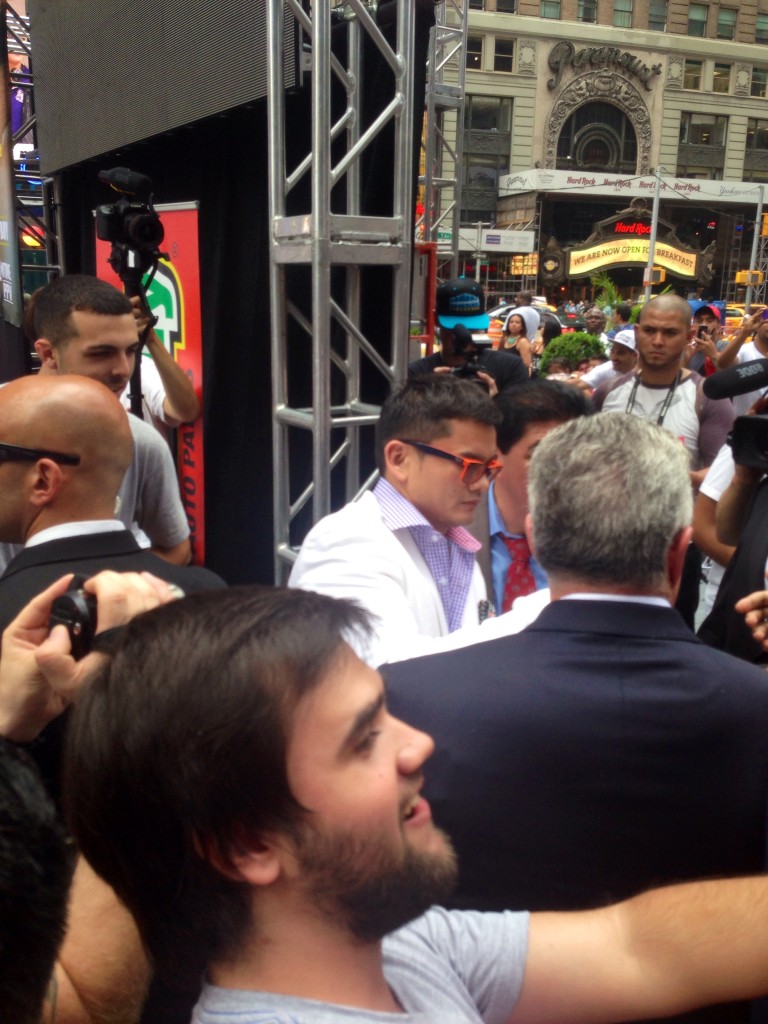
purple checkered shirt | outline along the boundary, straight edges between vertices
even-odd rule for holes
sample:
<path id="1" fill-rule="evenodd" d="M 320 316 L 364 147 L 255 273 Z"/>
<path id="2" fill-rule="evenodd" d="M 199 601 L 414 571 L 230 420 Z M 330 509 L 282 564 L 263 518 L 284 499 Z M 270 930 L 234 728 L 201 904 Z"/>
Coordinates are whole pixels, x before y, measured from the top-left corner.
<path id="1" fill-rule="evenodd" d="M 437 587 L 448 623 L 450 633 L 462 627 L 465 607 L 470 588 L 475 562 L 475 553 L 483 546 L 463 527 L 451 527 L 445 535 L 435 530 L 419 511 L 386 480 L 380 479 L 372 492 L 381 506 L 383 522 L 394 533 L 402 529 L 408 530 L 422 555 Z"/>

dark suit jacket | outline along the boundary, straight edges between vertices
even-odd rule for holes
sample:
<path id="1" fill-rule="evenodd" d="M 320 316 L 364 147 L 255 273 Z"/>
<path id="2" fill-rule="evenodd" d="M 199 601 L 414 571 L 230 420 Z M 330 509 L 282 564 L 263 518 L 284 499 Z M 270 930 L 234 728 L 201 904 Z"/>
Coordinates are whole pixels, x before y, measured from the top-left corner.
<path id="1" fill-rule="evenodd" d="M 226 585 L 220 577 L 204 568 L 176 566 L 139 547 L 133 535 L 127 530 L 80 536 L 48 541 L 23 549 L 8 565 L 0 578 L 0 630 L 4 628 L 31 599 L 68 571 L 90 576 L 106 569 L 117 571 L 148 571 L 188 592 L 206 589 L 218 589 Z"/>
<path id="2" fill-rule="evenodd" d="M 596 905 L 622 898 L 648 886 L 680 879 L 763 870 L 768 782 L 768 676 L 758 669 L 701 644 L 672 610 L 644 605 L 582 600 L 552 602 L 523 633 L 470 647 L 384 666 L 393 713 L 434 735 L 437 750 L 425 767 L 425 794 L 432 803 L 436 821 L 456 842 L 462 862 L 461 895 L 473 906 L 564 909 Z"/>
<path id="3" fill-rule="evenodd" d="M 455 841 L 462 873 L 456 905 L 481 908 L 574 909 L 606 904 L 658 884 L 687 879 L 758 872 L 764 869 L 766 806 L 768 791 L 768 677 L 761 670 L 701 644 L 673 610 L 645 605 L 584 600 L 553 602 L 523 633 L 467 648 L 384 666 L 392 712 L 433 735 L 437 750 L 425 767 L 424 794 L 431 803 L 436 823 Z M 720 1008 L 713 1020 L 744 1019 Z"/>

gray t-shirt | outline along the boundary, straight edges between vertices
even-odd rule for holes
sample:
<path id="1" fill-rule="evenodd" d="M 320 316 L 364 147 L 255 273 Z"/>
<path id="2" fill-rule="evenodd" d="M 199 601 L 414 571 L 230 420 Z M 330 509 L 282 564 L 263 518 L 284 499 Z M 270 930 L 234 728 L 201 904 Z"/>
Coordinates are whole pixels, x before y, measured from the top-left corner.
<path id="1" fill-rule="evenodd" d="M 489 913 L 455 911 L 433 908 L 420 918 L 384 939 L 383 962 L 386 981 L 405 1012 L 401 1014 L 382 1013 L 263 992 L 224 989 L 206 984 L 193 1014 L 193 1024 L 311 1024 L 461 1024 L 505 1024 L 514 1009 L 522 984 L 527 953 L 528 913 Z"/>

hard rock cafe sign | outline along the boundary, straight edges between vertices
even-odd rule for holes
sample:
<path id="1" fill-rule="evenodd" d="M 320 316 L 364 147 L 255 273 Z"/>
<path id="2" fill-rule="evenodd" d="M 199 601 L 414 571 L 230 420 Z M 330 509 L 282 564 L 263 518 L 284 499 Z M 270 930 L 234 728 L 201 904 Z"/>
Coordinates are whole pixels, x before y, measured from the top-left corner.
<path id="1" fill-rule="evenodd" d="M 608 70 L 614 68 L 621 69 L 639 79 L 649 91 L 653 79 L 661 74 L 662 66 L 660 62 L 649 67 L 638 57 L 631 53 L 611 46 L 586 47 L 579 50 L 569 41 L 561 41 L 554 46 L 548 58 L 549 67 L 556 74 L 546 82 L 548 89 L 552 90 L 559 86 L 564 69 L 570 66 L 576 71 L 583 69 Z"/>

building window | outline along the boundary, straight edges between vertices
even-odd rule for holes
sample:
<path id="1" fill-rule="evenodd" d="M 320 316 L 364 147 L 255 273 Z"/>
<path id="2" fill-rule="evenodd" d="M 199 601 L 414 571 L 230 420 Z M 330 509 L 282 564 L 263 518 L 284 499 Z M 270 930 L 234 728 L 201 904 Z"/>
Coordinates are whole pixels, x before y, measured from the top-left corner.
<path id="1" fill-rule="evenodd" d="M 514 40 L 504 40 L 497 38 L 495 42 L 494 67 L 494 71 L 501 72 L 513 72 Z"/>
<path id="2" fill-rule="evenodd" d="M 768 120 L 749 118 L 747 124 L 747 129 L 746 150 L 753 150 L 768 151 Z"/>
<path id="3" fill-rule="evenodd" d="M 508 13 L 512 14 L 516 13 L 516 8 L 517 0 L 497 0 L 497 13 Z"/>
<path id="4" fill-rule="evenodd" d="M 694 4 L 689 4 L 688 23 L 688 36 L 704 37 L 706 32 L 708 9 L 708 5 Z"/>
<path id="5" fill-rule="evenodd" d="M 509 173 L 509 157 L 511 145 L 512 100 L 507 98 L 470 95 L 466 96 L 464 112 L 464 143 L 462 203 L 461 219 L 463 223 L 480 220 L 495 221 L 495 215 L 500 177 Z"/>
<path id="6" fill-rule="evenodd" d="M 683 89 L 695 90 L 699 90 L 701 86 L 702 62 L 693 60 L 685 60 L 685 66 L 683 84 Z"/>
<path id="7" fill-rule="evenodd" d="M 736 17 L 737 11 L 734 9 L 720 7 L 718 12 L 717 31 L 717 38 L 727 40 L 733 40 L 735 36 Z"/>
<path id="8" fill-rule="evenodd" d="M 633 0 L 615 0 L 614 9 L 613 23 L 615 27 L 632 28 L 632 20 Z"/>
<path id="9" fill-rule="evenodd" d="M 700 113 L 681 113 L 680 144 L 723 146 L 725 142 L 727 123 L 727 117 L 719 115 Z"/>
<path id="10" fill-rule="evenodd" d="M 581 22 L 596 24 L 597 20 L 597 0 L 578 0 L 577 7 L 577 20 Z"/>
<path id="11" fill-rule="evenodd" d="M 466 46 L 466 68 L 473 70 L 481 70 L 482 64 L 483 36 L 468 36 Z"/>
<path id="12" fill-rule="evenodd" d="M 750 90 L 750 95 L 754 97 L 765 98 L 768 91 L 768 71 L 753 67 Z"/>
<path id="13" fill-rule="evenodd" d="M 464 128 L 472 132 L 510 132 L 511 126 L 512 102 L 509 98 L 489 97 L 474 95 L 466 96 Z"/>
<path id="14" fill-rule="evenodd" d="M 768 14 L 757 14 L 756 18 L 755 37 L 755 43 L 768 43 Z"/>
<path id="15" fill-rule="evenodd" d="M 730 93 L 731 65 L 715 64 L 714 68 L 713 87 L 713 93 Z"/>
<path id="16" fill-rule="evenodd" d="M 469 0 L 469 9 L 474 10 L 484 10 L 484 0 Z"/>
<path id="17" fill-rule="evenodd" d="M 650 0 L 648 22 L 648 28 L 652 30 L 661 31 L 665 31 L 666 27 L 667 13 L 667 0 Z"/>
<path id="18" fill-rule="evenodd" d="M 561 0 L 541 0 L 540 5 L 540 15 L 542 18 L 555 19 L 560 19 L 561 15 Z"/>

